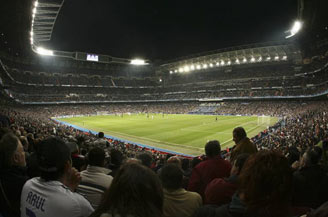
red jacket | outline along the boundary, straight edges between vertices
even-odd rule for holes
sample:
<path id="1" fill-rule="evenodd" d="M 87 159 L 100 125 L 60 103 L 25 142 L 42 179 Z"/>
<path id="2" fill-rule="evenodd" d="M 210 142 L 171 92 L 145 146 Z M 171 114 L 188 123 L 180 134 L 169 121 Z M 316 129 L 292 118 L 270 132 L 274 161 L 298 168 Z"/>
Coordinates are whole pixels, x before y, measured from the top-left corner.
<path id="1" fill-rule="evenodd" d="M 235 192 L 236 192 L 237 188 L 237 178 L 236 176 L 232 176 L 227 179 L 217 178 L 213 179 L 207 186 L 205 190 L 205 199 L 204 204 L 214 204 L 218 206 L 220 206 L 231 202 L 232 197 Z"/>
<path id="2" fill-rule="evenodd" d="M 223 159 L 219 156 L 217 156 L 213 158 L 210 158 L 200 163 L 192 170 L 192 174 L 189 182 L 188 189 L 190 191 L 198 192 L 202 197 L 204 200 L 204 194 L 206 186 L 214 179 L 216 178 L 220 178 L 229 177 L 231 168 L 231 163 Z"/>

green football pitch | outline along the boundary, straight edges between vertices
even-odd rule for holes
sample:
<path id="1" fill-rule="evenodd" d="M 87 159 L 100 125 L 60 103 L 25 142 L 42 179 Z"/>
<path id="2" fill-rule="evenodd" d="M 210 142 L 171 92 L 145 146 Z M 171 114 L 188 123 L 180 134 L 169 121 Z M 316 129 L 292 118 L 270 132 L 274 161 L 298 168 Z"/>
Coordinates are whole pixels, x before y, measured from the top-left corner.
<path id="1" fill-rule="evenodd" d="M 130 141 L 181 153 L 192 155 L 204 154 L 204 146 L 208 140 L 219 140 L 221 144 L 222 149 L 233 146 L 232 135 L 233 128 L 240 126 L 244 127 L 249 137 L 256 135 L 261 131 L 274 124 L 279 120 L 275 117 L 239 116 L 222 116 L 200 115 L 156 114 L 130 114 L 132 115 L 124 114 L 123 117 L 113 115 L 97 116 L 66 118 L 56 119 L 65 122 L 86 129 L 98 132 L 102 131 L 107 135 Z"/>

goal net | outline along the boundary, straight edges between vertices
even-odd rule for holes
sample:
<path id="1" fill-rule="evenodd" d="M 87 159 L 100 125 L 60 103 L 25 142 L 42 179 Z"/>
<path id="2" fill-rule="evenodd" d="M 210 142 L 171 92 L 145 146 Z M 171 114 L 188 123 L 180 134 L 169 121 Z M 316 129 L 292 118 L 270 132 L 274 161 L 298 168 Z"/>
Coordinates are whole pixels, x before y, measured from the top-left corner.
<path id="1" fill-rule="evenodd" d="M 257 125 L 260 126 L 266 126 L 266 127 L 270 126 L 270 120 L 271 120 L 270 116 L 269 116 L 261 115 L 263 116 L 258 116 L 257 121 Z"/>

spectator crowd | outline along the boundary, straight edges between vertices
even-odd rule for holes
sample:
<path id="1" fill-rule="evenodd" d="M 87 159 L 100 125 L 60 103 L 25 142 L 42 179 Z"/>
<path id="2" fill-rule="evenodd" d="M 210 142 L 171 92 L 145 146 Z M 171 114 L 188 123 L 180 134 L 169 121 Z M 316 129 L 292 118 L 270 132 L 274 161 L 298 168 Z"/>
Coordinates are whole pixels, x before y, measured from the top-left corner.
<path id="1" fill-rule="evenodd" d="M 122 112 L 187 113 L 196 109 L 199 104 L 193 103 L 179 103 L 143 105 L 79 106 L 32 106 L 4 105 L 0 110 L 0 215 L 4 217 L 11 216 L 96 216 L 107 217 L 122 216 L 151 217 L 156 216 L 171 217 L 175 216 L 198 217 L 253 216 L 258 217 L 327 216 L 328 208 L 327 164 L 328 138 L 328 109 L 326 101 L 288 103 L 280 102 L 242 103 L 227 103 L 217 106 L 215 114 L 227 114 L 256 115 L 263 112 L 268 115 L 280 116 L 280 121 L 251 139 L 242 127 L 236 127 L 231 133 L 235 146 L 228 150 L 221 150 L 220 142 L 216 140 L 204 144 L 205 155 L 190 158 L 173 155 L 111 139 L 106 139 L 103 132 L 93 135 L 53 121 L 50 117 L 64 115 L 95 114 L 100 111 L 106 111 L 110 113 Z"/>

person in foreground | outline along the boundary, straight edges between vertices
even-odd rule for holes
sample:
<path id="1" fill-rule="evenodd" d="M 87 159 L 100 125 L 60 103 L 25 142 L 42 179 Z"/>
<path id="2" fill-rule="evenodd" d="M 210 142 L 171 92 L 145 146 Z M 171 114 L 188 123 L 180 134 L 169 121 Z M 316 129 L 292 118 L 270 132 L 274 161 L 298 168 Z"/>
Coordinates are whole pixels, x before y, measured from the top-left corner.
<path id="1" fill-rule="evenodd" d="M 191 217 L 196 209 L 202 205 L 202 198 L 198 193 L 194 192 L 187 191 L 182 188 L 183 178 L 183 173 L 181 168 L 177 164 L 173 163 L 169 163 L 163 167 L 160 174 L 160 178 L 162 182 L 163 186 L 164 196 L 163 217 Z"/>
<path id="2" fill-rule="evenodd" d="M 123 165 L 118 171 L 110 187 L 106 193 L 101 203 L 95 212 L 89 217 L 161 217 L 163 212 L 163 190 L 158 176 L 150 169 L 138 163 L 132 162 Z"/>
<path id="3" fill-rule="evenodd" d="M 49 137 L 41 142 L 37 155 L 39 168 L 41 172 L 41 177 L 38 177 L 28 180 L 23 187 L 21 198 L 21 217 L 53 217 L 57 216 L 66 217 L 88 217 L 94 210 L 88 201 L 84 197 L 79 194 L 74 192 L 80 181 L 80 175 L 76 169 L 72 168 L 72 164 L 70 150 L 63 140 L 56 137 Z"/>
<path id="4" fill-rule="evenodd" d="M 244 166 L 239 177 L 239 187 L 237 193 L 233 195 L 231 203 L 216 208 L 210 207 L 204 207 L 196 211 L 194 216 L 237 217 L 287 217 L 291 216 L 290 210 L 292 182 L 292 172 L 289 166 L 288 161 L 284 156 L 277 152 L 264 150 L 250 156 Z"/>

